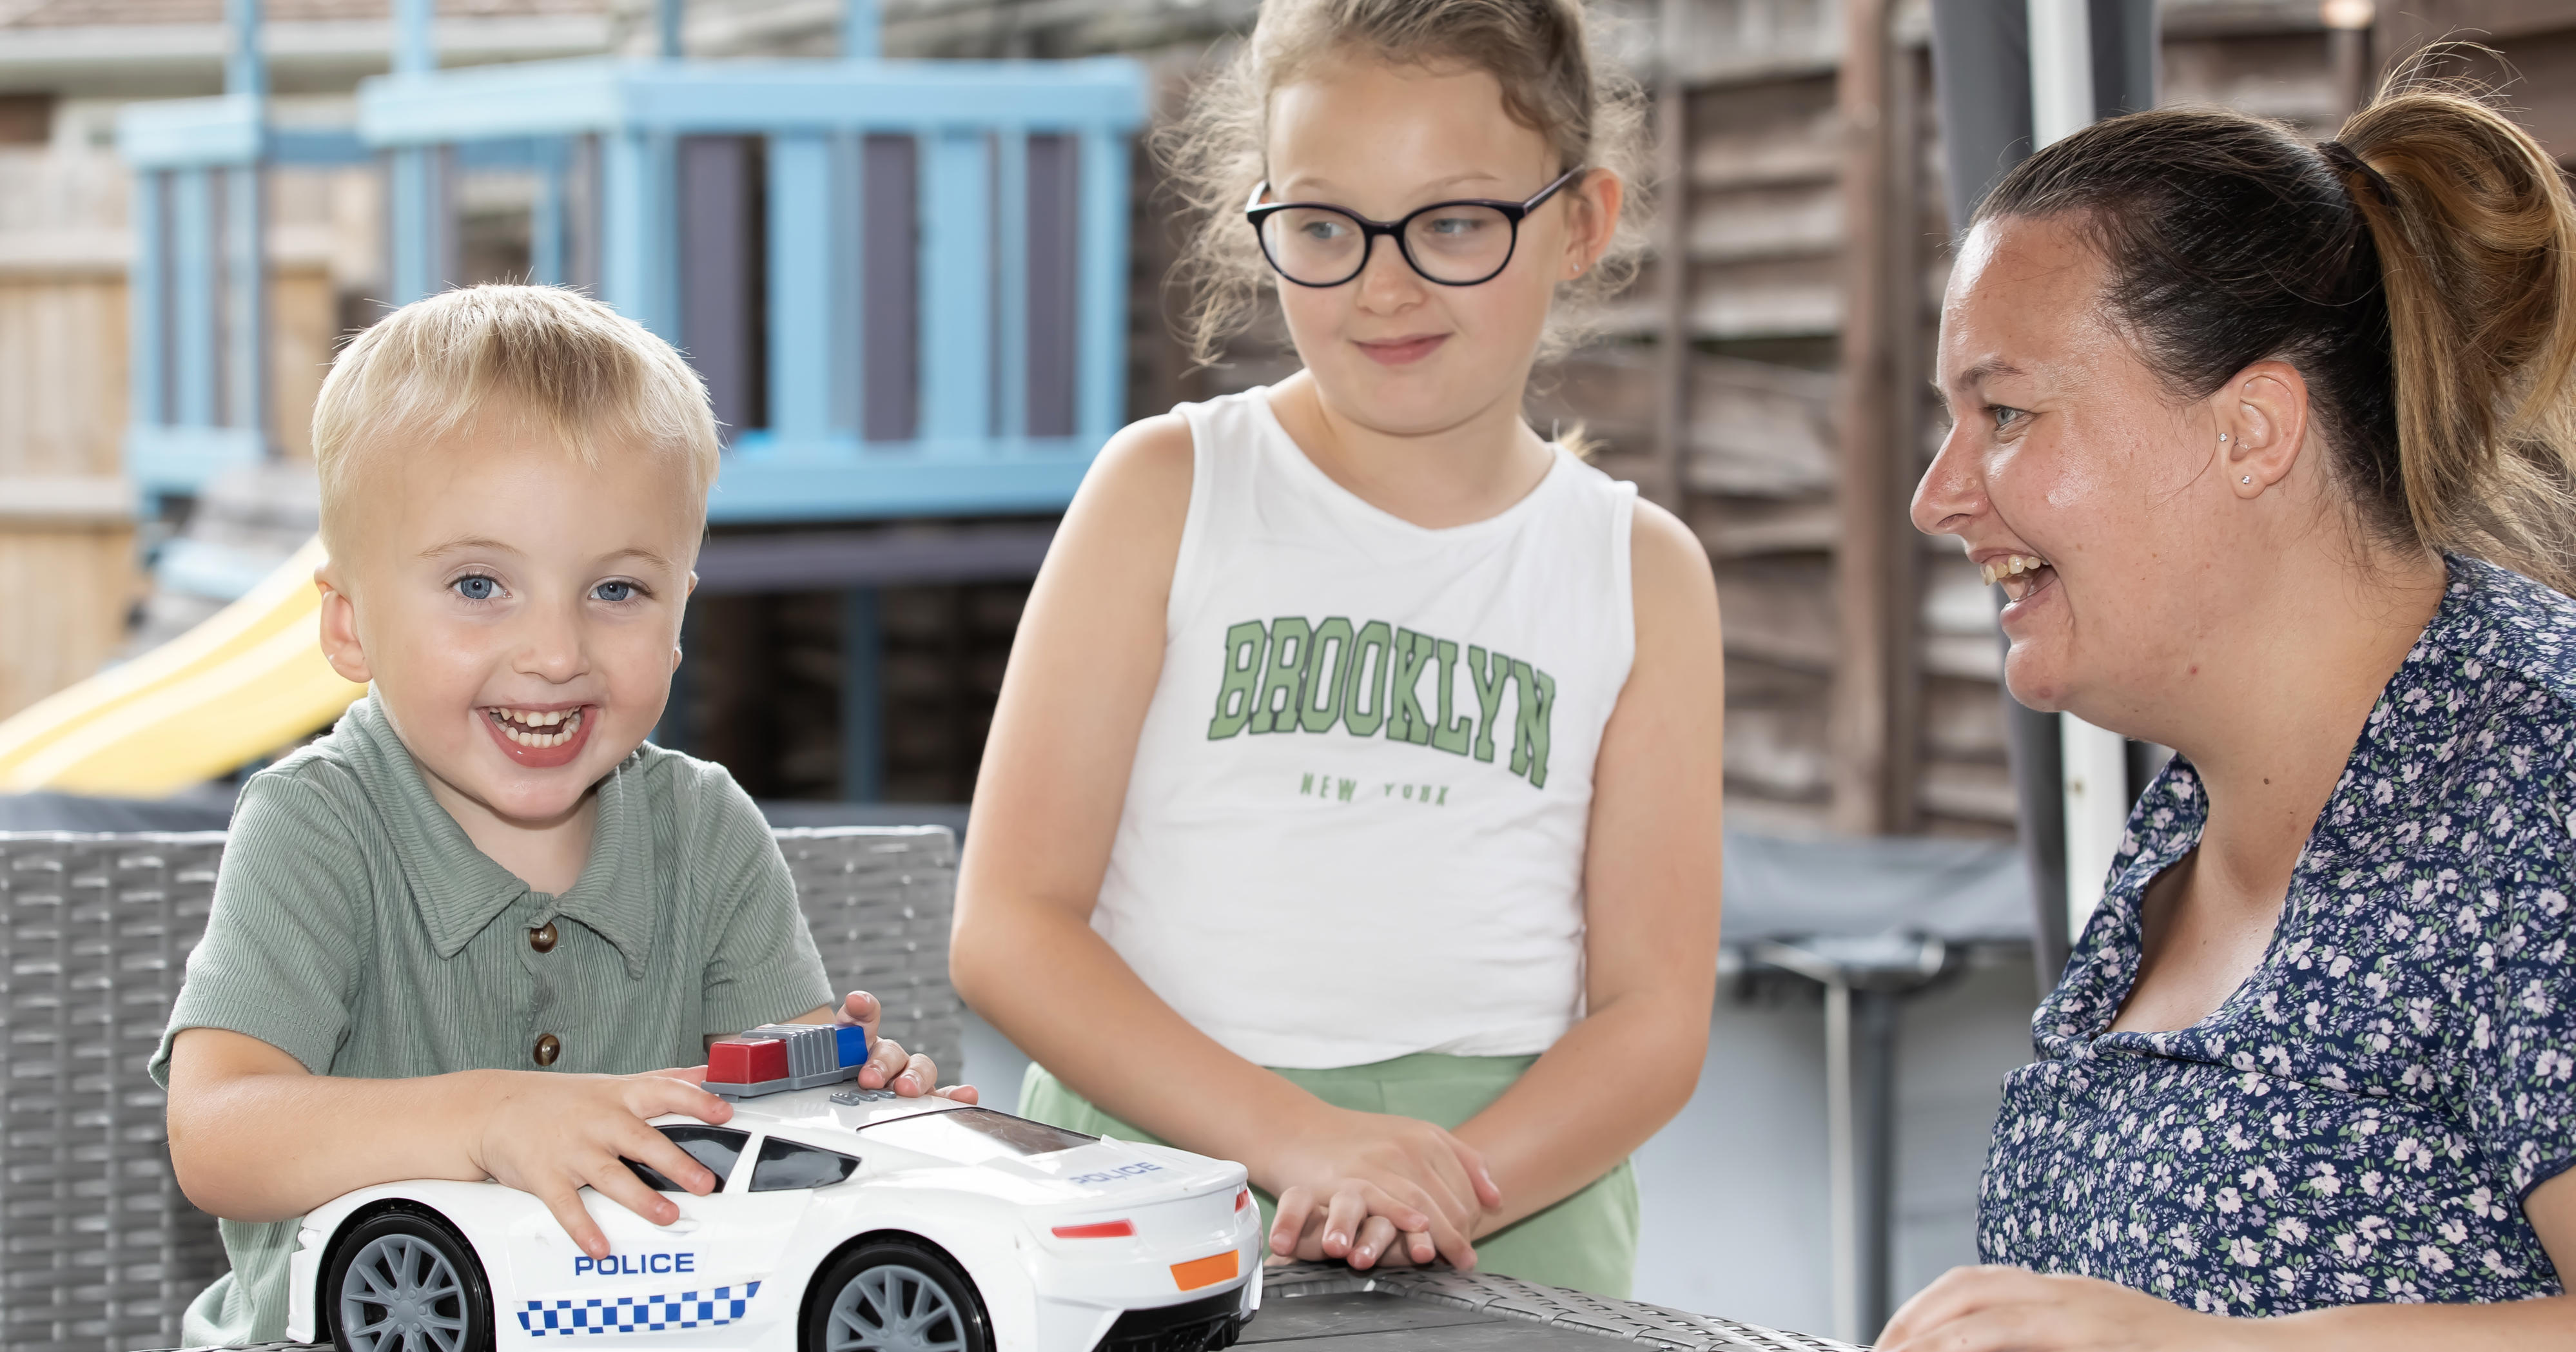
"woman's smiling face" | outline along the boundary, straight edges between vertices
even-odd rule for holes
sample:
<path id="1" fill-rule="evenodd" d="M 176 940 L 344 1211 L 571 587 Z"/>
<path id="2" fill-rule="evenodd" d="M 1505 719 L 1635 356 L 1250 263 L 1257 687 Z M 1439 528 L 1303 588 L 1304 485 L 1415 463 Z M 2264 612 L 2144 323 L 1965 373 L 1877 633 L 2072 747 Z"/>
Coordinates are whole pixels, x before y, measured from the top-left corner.
<path id="1" fill-rule="evenodd" d="M 1403 435 L 1444 431 L 1520 393 L 1559 283 L 1581 274 L 1608 243 L 1606 231 L 1588 227 L 1615 219 L 1619 189 L 1615 175 L 1598 170 L 1561 190 L 1523 221 L 1509 264 L 1495 278 L 1473 286 L 1434 285 L 1409 268 L 1392 238 L 1379 238 L 1361 275 L 1336 287 L 1275 283 L 1299 357 L 1340 413 L 1384 433 Z M 1267 202 L 1324 202 L 1384 222 L 1437 202 L 1465 199 L 1524 201 L 1572 166 L 1557 164 L 1545 137 L 1508 116 L 1496 78 L 1480 69 L 1426 70 L 1355 57 L 1328 59 L 1275 91 L 1269 109 Z"/>
<path id="2" fill-rule="evenodd" d="M 1913 498 L 1913 522 L 1927 533 L 1953 535 L 2005 590 L 2006 679 L 2015 697 L 2035 709 L 2072 711 L 2104 725 L 2129 725 L 2172 684 L 2187 680 L 2207 636 L 2226 624 L 2240 597 L 2263 584 L 2251 541 L 2224 539 L 2233 520 L 2217 448 L 2218 428 L 2207 401 L 2175 399 L 2106 316 L 2102 293 L 2107 267 L 2073 218 L 2001 218 L 1978 224 L 1962 246 L 1943 306 L 1937 380 L 1954 422 Z"/>

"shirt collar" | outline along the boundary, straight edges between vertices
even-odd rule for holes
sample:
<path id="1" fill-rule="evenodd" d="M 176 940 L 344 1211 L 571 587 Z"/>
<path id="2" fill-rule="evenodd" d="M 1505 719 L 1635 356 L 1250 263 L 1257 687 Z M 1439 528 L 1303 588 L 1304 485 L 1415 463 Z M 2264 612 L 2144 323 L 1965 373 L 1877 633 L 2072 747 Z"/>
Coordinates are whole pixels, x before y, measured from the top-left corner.
<path id="1" fill-rule="evenodd" d="M 481 850 L 433 796 L 416 761 L 400 741 L 374 691 L 350 707 L 333 736 L 382 816 L 433 949 L 443 959 L 453 959 L 472 939 L 523 900 L 541 894 Z M 553 900 L 551 914 L 579 922 L 608 940 L 620 953 L 631 979 L 643 978 L 654 932 L 654 889 L 648 876 L 649 833 L 627 773 L 637 760 L 631 755 L 596 785 L 597 811 L 590 856 L 573 887 Z"/>

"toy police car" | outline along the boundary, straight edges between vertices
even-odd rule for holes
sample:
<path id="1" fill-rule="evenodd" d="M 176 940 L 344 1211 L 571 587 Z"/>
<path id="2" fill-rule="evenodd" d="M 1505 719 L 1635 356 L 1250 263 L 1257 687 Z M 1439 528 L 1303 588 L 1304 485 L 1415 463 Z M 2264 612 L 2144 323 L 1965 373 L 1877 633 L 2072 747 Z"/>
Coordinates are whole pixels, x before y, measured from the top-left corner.
<path id="1" fill-rule="evenodd" d="M 674 1197 L 681 1219 L 658 1227 L 588 1189 L 581 1196 L 613 1247 L 605 1260 L 583 1255 L 534 1196 L 491 1182 L 417 1181 L 359 1189 L 305 1216 L 291 1265 L 290 1336 L 359 1352 L 488 1352 L 552 1347 L 567 1336 L 640 1347 L 811 1352 L 1210 1352 L 1228 1346 L 1258 1306 L 1263 1237 L 1243 1166 L 1164 1147 L 1086 1136 L 940 1097 L 902 1099 L 884 1091 L 786 1086 L 816 1072 L 762 1061 L 758 1049 L 711 1057 L 711 1075 L 759 1085 L 723 1127 L 671 1115 L 653 1124 L 719 1178 L 719 1189 L 701 1199 L 641 1165 L 643 1179 Z M 865 1045 L 840 1052 L 854 1075 Z"/>

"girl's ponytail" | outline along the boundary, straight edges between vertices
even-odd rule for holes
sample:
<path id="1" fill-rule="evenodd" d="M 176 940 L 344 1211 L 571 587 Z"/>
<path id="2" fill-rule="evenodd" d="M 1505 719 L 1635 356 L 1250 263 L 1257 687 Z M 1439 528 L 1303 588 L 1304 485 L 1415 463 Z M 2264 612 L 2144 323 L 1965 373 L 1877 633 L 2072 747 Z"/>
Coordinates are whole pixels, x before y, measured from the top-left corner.
<path id="1" fill-rule="evenodd" d="M 2486 558 L 2576 594 L 2576 337 L 2576 203 L 2558 166 L 2530 136 L 2483 101 L 2442 88 L 2393 91 L 2352 117 L 2322 151 L 2356 204 L 2377 252 L 2387 313 L 2396 431 L 2394 481 L 2415 538 L 2430 546 Z"/>

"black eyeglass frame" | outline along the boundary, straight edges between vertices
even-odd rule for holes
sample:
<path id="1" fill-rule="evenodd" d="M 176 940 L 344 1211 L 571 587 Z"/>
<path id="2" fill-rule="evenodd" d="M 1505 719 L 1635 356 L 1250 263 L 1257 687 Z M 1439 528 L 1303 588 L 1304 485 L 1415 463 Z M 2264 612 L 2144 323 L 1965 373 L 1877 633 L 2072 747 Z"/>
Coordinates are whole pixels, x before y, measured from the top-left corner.
<path id="1" fill-rule="evenodd" d="M 1522 202 L 1486 199 L 1453 199 L 1424 206 L 1392 222 L 1377 221 L 1342 206 L 1317 202 L 1261 203 L 1269 187 L 1267 180 L 1255 186 L 1245 212 L 1264 258 L 1280 278 L 1309 289 L 1327 289 L 1349 283 L 1364 273 L 1372 257 L 1376 238 L 1392 236 L 1402 258 L 1417 275 L 1436 285 L 1459 287 L 1482 285 L 1505 271 L 1516 254 L 1519 228 L 1524 219 L 1569 185 L 1588 173 L 1588 167 L 1577 165 Z M 1492 209 L 1507 218 L 1512 235 L 1501 262 L 1490 272 L 1473 280 L 1453 281 L 1431 275 L 1412 254 L 1404 234 L 1415 219 L 1446 209 L 1471 206 Z M 1358 264 L 1345 276 L 1332 282 L 1308 282 L 1283 270 L 1272 253 L 1262 225 L 1269 216 L 1289 209 L 1328 210 L 1356 223 L 1363 232 L 1363 250 Z"/>

